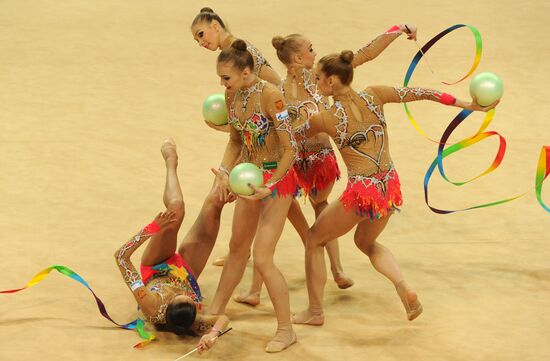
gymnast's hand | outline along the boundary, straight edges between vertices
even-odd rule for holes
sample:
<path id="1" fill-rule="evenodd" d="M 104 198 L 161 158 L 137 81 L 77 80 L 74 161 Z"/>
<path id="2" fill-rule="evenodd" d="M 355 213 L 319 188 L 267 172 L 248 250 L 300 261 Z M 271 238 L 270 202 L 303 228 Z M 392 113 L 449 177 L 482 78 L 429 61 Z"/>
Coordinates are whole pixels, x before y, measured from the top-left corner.
<path id="1" fill-rule="evenodd" d="M 210 333 L 203 335 L 200 340 L 197 346 L 198 348 L 198 352 L 199 354 L 212 348 L 218 337 L 217 338 L 218 334 L 217 332 L 210 332 Z"/>
<path id="2" fill-rule="evenodd" d="M 154 222 L 162 229 L 167 225 L 170 223 L 175 221 L 175 211 L 171 210 L 168 210 L 164 212 L 161 212 L 155 217 Z"/>
<path id="3" fill-rule="evenodd" d="M 265 198 L 271 195 L 272 193 L 271 189 L 265 186 L 257 187 L 251 184 L 247 185 L 254 190 L 253 194 L 248 196 L 244 195 L 239 195 L 239 197 L 245 198 L 251 200 L 260 200 Z"/>
<path id="4" fill-rule="evenodd" d="M 483 106 L 478 103 L 476 97 L 473 97 L 471 103 L 467 104 L 464 108 L 465 109 L 475 111 L 479 111 L 486 112 L 494 108 L 499 104 L 500 100 L 498 100 L 491 104 L 487 106 Z"/>
<path id="5" fill-rule="evenodd" d="M 218 193 L 220 202 L 227 203 L 233 202 L 236 198 L 235 194 L 231 190 L 229 184 L 229 176 L 225 172 L 212 168 L 211 169 L 215 176 L 215 179 L 213 191 Z"/>
<path id="6" fill-rule="evenodd" d="M 407 39 L 416 41 L 417 39 L 417 28 L 415 25 L 409 24 L 401 24 L 400 27 L 401 31 L 402 31 L 407 35 Z"/>

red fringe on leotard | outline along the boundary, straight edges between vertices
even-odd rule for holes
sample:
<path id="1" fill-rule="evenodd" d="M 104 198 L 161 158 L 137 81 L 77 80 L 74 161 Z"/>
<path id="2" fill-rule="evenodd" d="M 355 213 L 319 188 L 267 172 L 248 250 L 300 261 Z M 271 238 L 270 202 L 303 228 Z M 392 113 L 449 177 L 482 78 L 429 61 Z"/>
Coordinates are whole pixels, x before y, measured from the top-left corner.
<path id="1" fill-rule="evenodd" d="M 298 180 L 294 168 L 291 166 L 286 175 L 276 183 L 273 189 L 273 196 L 284 197 L 290 195 L 295 197 L 298 193 L 299 189 L 298 184 Z M 276 169 L 264 170 L 263 171 L 264 185 L 270 180 L 274 173 Z"/>
<path id="2" fill-rule="evenodd" d="M 388 213 L 398 209 L 402 204 L 402 197 L 399 178 L 397 172 L 393 168 L 388 171 L 375 174 L 369 177 L 352 176 L 348 178 L 348 182 L 347 187 L 339 199 L 346 210 L 354 209 L 358 215 L 372 219 L 379 219 L 385 217 Z M 380 182 L 373 183 L 370 178 L 376 179 Z"/>
<path id="3" fill-rule="evenodd" d="M 323 155 L 321 159 L 314 159 L 312 162 L 307 160 L 309 156 L 315 154 L 315 152 L 310 152 L 306 153 L 302 160 L 295 162 L 294 167 L 295 168 L 299 186 L 306 195 L 310 194 L 314 195 L 339 179 L 341 174 L 340 170 L 338 166 L 336 156 L 332 150 L 329 154 Z"/>

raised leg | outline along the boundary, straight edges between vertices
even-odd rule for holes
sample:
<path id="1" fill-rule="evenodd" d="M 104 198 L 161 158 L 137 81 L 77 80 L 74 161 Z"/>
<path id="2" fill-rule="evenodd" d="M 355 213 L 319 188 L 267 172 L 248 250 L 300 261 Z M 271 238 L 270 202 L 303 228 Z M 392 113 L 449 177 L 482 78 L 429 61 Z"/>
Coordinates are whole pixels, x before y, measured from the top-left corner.
<path id="1" fill-rule="evenodd" d="M 215 244 L 219 230 L 221 213 L 225 203 L 219 200 L 216 182 L 215 180 L 213 185 L 205 200 L 197 218 L 194 223 L 185 236 L 178 250 L 187 263 L 191 267 L 197 279 L 202 272 Z"/>
<path id="2" fill-rule="evenodd" d="M 177 174 L 178 158 L 175 142 L 170 138 L 164 142 L 160 149 L 166 165 L 166 178 L 163 199 L 164 204 L 167 210 L 175 211 L 175 222 L 173 222 L 151 237 L 142 255 L 141 262 L 144 265 L 154 265 L 162 262 L 173 255 L 176 250 L 177 244 L 177 234 L 184 217 L 184 201 Z"/>

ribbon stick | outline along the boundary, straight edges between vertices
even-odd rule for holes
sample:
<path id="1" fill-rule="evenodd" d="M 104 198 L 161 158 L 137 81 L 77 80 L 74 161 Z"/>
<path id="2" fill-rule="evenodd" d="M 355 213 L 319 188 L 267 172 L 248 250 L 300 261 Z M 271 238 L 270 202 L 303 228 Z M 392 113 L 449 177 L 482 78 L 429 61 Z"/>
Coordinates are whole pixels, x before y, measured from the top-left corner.
<path id="1" fill-rule="evenodd" d="M 198 346 L 196 347 L 190 351 L 174 360 L 174 361 L 178 361 L 183 359 L 187 357 L 200 349 L 199 348 Z M 229 328 L 222 332 L 218 335 L 213 338 L 214 339 L 220 338 L 222 336 L 226 333 L 233 329 L 231 328 Z"/>
<path id="2" fill-rule="evenodd" d="M 39 283 L 48 276 L 51 271 L 55 270 L 64 275 L 71 278 L 86 287 L 91 292 L 94 297 L 101 315 L 119 327 L 130 330 L 135 330 L 144 341 L 134 345 L 134 348 L 141 348 L 156 339 L 155 335 L 146 331 L 144 328 L 144 322 L 139 318 L 127 324 L 120 324 L 113 320 L 108 313 L 104 304 L 97 296 L 84 279 L 75 272 L 69 268 L 61 265 L 54 265 L 47 268 L 38 273 L 22 288 L 3 291 L 0 291 L 1 294 L 15 293 L 31 287 Z"/>

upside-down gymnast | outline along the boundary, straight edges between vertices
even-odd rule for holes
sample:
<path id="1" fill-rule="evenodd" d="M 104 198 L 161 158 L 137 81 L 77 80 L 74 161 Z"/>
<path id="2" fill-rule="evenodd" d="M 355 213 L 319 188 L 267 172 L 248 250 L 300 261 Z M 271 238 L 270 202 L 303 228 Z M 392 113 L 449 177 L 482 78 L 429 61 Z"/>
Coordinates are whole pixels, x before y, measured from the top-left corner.
<path id="1" fill-rule="evenodd" d="M 115 252 L 116 262 L 127 286 L 129 287 L 146 319 L 162 331 L 169 331 L 179 335 L 190 333 L 202 336 L 199 346 L 200 351 L 210 348 L 218 335 L 228 324 L 228 318 L 223 315 L 215 316 L 202 314 L 202 297 L 197 280 L 208 257 L 208 253 L 203 252 L 194 242 L 183 241 L 177 249 L 177 234 L 183 220 L 185 212 L 184 201 L 177 174 L 178 157 L 175 143 L 169 138 L 160 148 L 166 167 L 166 178 L 163 199 L 166 211 L 159 213 L 152 223 L 146 226 Z M 130 256 L 147 240 L 149 241 L 141 259 L 140 273 L 133 265 Z M 198 264 L 202 266 L 194 268 Z"/>

